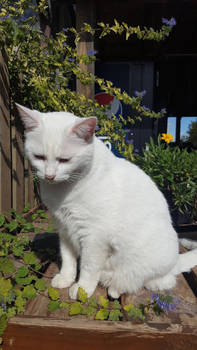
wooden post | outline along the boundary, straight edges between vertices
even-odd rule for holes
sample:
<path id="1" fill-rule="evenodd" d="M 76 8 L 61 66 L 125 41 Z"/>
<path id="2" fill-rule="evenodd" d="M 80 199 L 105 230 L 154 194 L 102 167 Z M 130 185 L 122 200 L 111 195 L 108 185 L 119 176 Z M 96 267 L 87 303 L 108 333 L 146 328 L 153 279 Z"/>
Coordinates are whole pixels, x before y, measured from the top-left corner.
<path id="1" fill-rule="evenodd" d="M 6 55 L 5 51 L 2 49 L 0 52 L 0 212 L 9 211 L 11 207 L 11 151 L 10 128 L 10 110 L 9 87 L 9 80 Z"/>
<path id="2" fill-rule="evenodd" d="M 31 208 L 33 208 L 35 204 L 34 186 L 33 179 L 33 175 L 31 169 L 31 167 L 28 160 L 26 158 L 24 162 L 25 170 L 24 180 L 25 182 L 25 206 L 28 202 Z"/>
<path id="3" fill-rule="evenodd" d="M 95 4 L 94 0 L 77 0 L 76 3 L 76 25 L 77 31 L 81 31 L 80 30 L 84 23 L 85 22 L 93 26 L 94 24 L 94 14 Z M 93 51 L 94 49 L 94 44 L 92 36 L 88 33 L 82 33 L 81 35 L 81 39 L 78 44 L 77 46 L 77 50 L 79 55 L 87 55 L 89 51 Z M 77 82 L 77 92 L 78 92 L 84 95 L 88 98 L 94 99 L 94 85 L 83 85 L 78 79 Z M 81 69 L 85 72 L 91 72 L 93 75 L 95 70 L 94 67 L 94 62 L 88 65 L 82 64 L 80 65 Z"/>
<path id="4" fill-rule="evenodd" d="M 25 201 L 24 194 L 24 167 L 23 146 L 22 136 L 23 134 L 21 122 L 17 119 L 19 118 L 14 118 L 12 128 L 12 183 L 12 199 L 13 203 L 12 204 L 13 208 L 18 212 L 22 212 L 25 203 L 23 202 Z"/>

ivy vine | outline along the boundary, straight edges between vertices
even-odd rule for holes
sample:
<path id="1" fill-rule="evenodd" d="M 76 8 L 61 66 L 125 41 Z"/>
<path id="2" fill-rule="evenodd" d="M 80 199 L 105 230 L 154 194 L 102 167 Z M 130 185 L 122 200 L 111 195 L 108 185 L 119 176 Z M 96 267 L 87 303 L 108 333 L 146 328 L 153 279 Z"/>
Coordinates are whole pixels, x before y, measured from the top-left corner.
<path id="1" fill-rule="evenodd" d="M 10 318 L 25 311 L 26 305 L 28 301 L 40 295 L 42 295 L 48 299 L 48 311 L 52 312 L 58 309 L 67 309 L 69 316 L 84 315 L 89 318 L 97 320 L 119 321 L 124 320 L 138 320 L 142 322 L 146 320 L 146 316 L 151 310 L 158 315 L 165 311 L 173 310 L 178 302 L 170 296 L 166 295 L 153 294 L 151 300 L 147 300 L 147 303 L 136 306 L 131 304 L 122 306 L 118 300 L 111 301 L 103 296 L 99 296 L 98 300 L 94 296 L 88 298 L 87 293 L 81 288 L 78 289 L 78 296 L 76 301 L 68 300 L 62 301 L 60 295 L 60 290 L 53 288 L 45 282 L 53 277 L 45 274 L 46 267 L 50 264 L 51 261 L 56 261 L 57 251 L 50 248 L 42 250 L 42 248 L 35 250 L 28 232 L 35 232 L 41 231 L 41 227 L 37 227 L 37 221 L 40 220 L 46 223 L 47 219 L 46 213 L 42 210 L 38 210 L 30 216 L 31 221 L 27 221 L 23 214 L 17 214 L 12 210 L 10 214 L 0 215 L 0 343 L 3 342 L 3 334 Z M 51 222 L 48 227 L 48 231 L 53 228 Z"/>

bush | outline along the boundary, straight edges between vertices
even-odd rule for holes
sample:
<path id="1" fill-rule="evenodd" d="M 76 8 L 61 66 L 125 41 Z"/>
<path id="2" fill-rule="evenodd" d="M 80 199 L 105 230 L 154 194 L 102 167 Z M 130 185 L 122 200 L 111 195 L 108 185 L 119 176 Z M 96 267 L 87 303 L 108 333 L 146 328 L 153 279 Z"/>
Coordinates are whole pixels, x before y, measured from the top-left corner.
<path id="1" fill-rule="evenodd" d="M 123 22 L 121 23 L 115 20 L 113 25 L 98 23 L 95 29 L 85 22 L 79 33 L 73 28 L 63 28 L 61 32 L 56 33 L 55 37 L 47 37 L 39 28 L 39 15 L 47 16 L 48 1 L 44 0 L 40 0 L 36 6 L 33 0 L 19 0 L 13 3 L 13 0 L 2 0 L 0 12 L 0 48 L 5 46 L 8 56 L 8 66 L 10 78 L 11 94 L 12 103 L 14 101 L 32 108 L 40 110 L 42 112 L 66 110 L 80 116 L 85 117 L 96 115 L 99 122 L 99 131 L 100 135 L 106 135 L 115 146 L 127 159 L 132 160 L 132 145 L 125 143 L 125 136 L 124 129 L 125 125 L 133 125 L 134 121 L 143 117 L 152 117 L 157 118 L 164 115 L 165 111 L 154 112 L 141 105 L 143 94 L 141 93 L 134 97 L 129 96 L 126 92 L 119 89 L 113 86 L 112 82 L 97 77 L 93 74 L 84 72 L 81 67 L 81 63 L 87 65 L 96 60 L 96 51 L 92 51 L 85 55 L 79 55 L 77 51 L 77 44 L 82 33 L 86 32 L 93 36 L 96 34 L 101 39 L 108 34 L 125 35 L 125 41 L 135 36 L 140 40 L 154 40 L 158 42 L 169 36 L 172 28 L 176 23 L 174 19 L 169 20 L 163 19 L 163 23 L 160 29 L 133 27 Z M 111 95 L 113 95 L 124 103 L 130 105 L 133 114 L 124 120 L 122 116 L 110 118 L 107 117 L 107 111 L 105 107 L 101 107 L 94 100 L 88 99 L 74 91 L 70 87 L 74 79 L 78 79 L 85 85 L 98 84 L 101 90 Z M 31 17 L 26 13 L 31 9 L 32 13 Z"/>
<path id="2" fill-rule="evenodd" d="M 150 142 L 146 144 L 146 150 L 143 151 L 143 156 L 136 155 L 136 162 L 153 180 L 166 197 L 169 203 L 172 213 L 178 210 L 182 214 L 188 214 L 194 206 L 195 195 L 197 190 L 197 151 L 188 152 L 187 149 L 180 150 L 179 146 L 172 147 L 161 141 L 160 136 L 158 136 L 157 144 L 156 145 L 151 137 Z"/>

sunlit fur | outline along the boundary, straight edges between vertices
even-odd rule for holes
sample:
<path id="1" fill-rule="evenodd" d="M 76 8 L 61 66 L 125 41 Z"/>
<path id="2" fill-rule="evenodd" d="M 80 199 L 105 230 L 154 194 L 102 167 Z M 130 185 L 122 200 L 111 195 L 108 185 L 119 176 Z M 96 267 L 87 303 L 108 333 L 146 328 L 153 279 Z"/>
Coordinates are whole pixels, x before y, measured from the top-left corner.
<path id="1" fill-rule="evenodd" d="M 59 288 L 70 287 L 69 292 L 71 298 L 76 298 L 79 285 L 86 290 L 90 297 L 100 281 L 108 290 L 108 294 L 117 299 L 122 293 L 135 293 L 143 286 L 152 289 L 169 289 L 175 285 L 177 274 L 183 271 L 187 271 L 197 263 L 197 249 L 185 254 L 179 255 L 177 235 L 172 226 L 167 204 L 164 197 L 149 177 L 135 165 L 123 159 L 118 158 L 97 138 L 92 133 L 92 128 L 95 121 L 90 118 L 86 120 L 77 117 L 72 114 L 63 112 L 41 114 L 36 111 L 31 111 L 21 106 L 17 106 L 27 130 L 25 145 L 25 152 L 40 179 L 41 193 L 42 199 L 54 217 L 60 236 L 60 247 L 62 262 L 60 273 L 55 276 L 52 282 L 53 286 Z M 80 274 L 76 283 L 76 271 L 77 259 L 80 255 Z M 46 174 L 55 176 L 52 181 L 45 180 Z M 36 159 L 34 155 L 44 155 L 45 161 Z M 59 163 L 58 158 L 69 159 L 66 163 Z M 78 126 L 84 120 L 83 127 Z"/>

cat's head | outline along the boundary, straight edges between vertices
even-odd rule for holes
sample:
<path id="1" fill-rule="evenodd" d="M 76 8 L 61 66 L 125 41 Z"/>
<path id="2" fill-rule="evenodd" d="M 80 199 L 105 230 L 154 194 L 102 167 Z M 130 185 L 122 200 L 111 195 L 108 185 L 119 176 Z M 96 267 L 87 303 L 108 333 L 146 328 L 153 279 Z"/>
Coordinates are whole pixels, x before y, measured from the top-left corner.
<path id="1" fill-rule="evenodd" d="M 52 184 L 66 181 L 71 182 L 81 177 L 91 164 L 93 154 L 94 132 L 96 125 L 96 117 L 82 118 L 77 117 L 71 113 L 65 112 L 59 112 L 41 113 L 35 110 L 31 110 L 18 104 L 16 105 L 26 130 L 25 145 L 25 153 L 27 158 L 29 159 L 39 178 Z"/>

